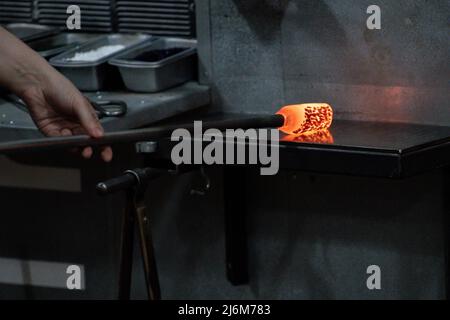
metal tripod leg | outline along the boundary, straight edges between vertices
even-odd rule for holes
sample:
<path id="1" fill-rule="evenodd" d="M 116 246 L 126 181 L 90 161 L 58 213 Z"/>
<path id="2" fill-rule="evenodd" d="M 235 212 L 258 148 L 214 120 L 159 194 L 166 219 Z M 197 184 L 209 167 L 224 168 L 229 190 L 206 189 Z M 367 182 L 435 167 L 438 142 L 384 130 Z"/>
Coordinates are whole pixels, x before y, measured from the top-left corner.
<path id="1" fill-rule="evenodd" d="M 159 280 L 152 237 L 150 226 L 150 221 L 148 215 L 148 211 L 144 201 L 143 196 L 138 195 L 136 198 L 135 205 L 136 211 L 136 218 L 138 226 L 141 250 L 143 262 L 144 272 L 145 275 L 147 292 L 149 300 L 160 300 L 161 296 Z"/>
<path id="2" fill-rule="evenodd" d="M 127 190 L 127 206 L 124 214 L 122 234 L 119 282 L 119 300 L 130 300 L 132 272 L 134 227 L 136 220 L 139 232 L 139 240 L 144 268 L 144 272 L 146 281 L 146 287 L 149 300 L 160 300 L 161 296 L 160 287 L 154 250 L 147 208 L 144 201 L 144 192 L 135 188 Z"/>

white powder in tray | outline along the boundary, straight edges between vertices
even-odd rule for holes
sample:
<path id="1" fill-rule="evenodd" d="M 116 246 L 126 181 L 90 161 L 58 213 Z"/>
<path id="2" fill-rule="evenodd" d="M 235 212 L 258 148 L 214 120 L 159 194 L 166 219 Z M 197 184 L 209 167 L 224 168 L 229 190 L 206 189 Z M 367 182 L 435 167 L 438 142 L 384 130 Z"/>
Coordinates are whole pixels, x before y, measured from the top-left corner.
<path id="1" fill-rule="evenodd" d="M 77 52 L 73 57 L 67 58 L 64 60 L 69 61 L 91 62 L 99 60 L 109 55 L 119 51 L 125 48 L 125 46 L 123 45 L 107 45 L 89 51 L 81 52 Z"/>

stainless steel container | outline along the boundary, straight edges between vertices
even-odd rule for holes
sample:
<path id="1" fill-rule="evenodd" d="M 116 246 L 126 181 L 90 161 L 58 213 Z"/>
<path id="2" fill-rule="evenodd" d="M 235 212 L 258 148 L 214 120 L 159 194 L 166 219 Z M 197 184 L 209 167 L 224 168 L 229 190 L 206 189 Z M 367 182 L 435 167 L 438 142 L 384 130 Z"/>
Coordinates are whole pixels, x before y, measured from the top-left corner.
<path id="1" fill-rule="evenodd" d="M 118 67 L 127 89 L 137 92 L 158 92 L 174 86 L 179 85 L 194 78 L 196 74 L 197 65 L 196 52 L 196 41 L 192 40 L 173 38 L 161 38 L 149 44 L 144 44 L 133 48 L 122 53 L 109 61 L 110 64 Z"/>
<path id="2" fill-rule="evenodd" d="M 64 52 L 93 39 L 98 38 L 102 35 L 101 34 L 89 33 L 62 33 L 55 35 L 41 39 L 35 40 L 28 43 L 28 45 L 42 56 L 48 59 Z"/>
<path id="3" fill-rule="evenodd" d="M 61 29 L 42 25 L 27 23 L 10 23 L 5 26 L 6 29 L 17 37 L 21 39 L 22 41 L 27 42 L 59 33 Z"/>
<path id="4" fill-rule="evenodd" d="M 75 84 L 80 90 L 89 91 L 95 91 L 115 87 L 120 81 L 120 77 L 116 68 L 107 63 L 108 60 L 124 51 L 133 47 L 153 41 L 153 37 L 149 35 L 139 34 L 110 34 L 87 42 L 83 45 L 76 47 L 50 59 L 50 63 Z M 124 46 L 112 52 L 99 55 L 101 50 L 110 46 Z M 77 56 L 83 55 L 87 56 L 93 54 L 93 59 L 77 58 Z"/>

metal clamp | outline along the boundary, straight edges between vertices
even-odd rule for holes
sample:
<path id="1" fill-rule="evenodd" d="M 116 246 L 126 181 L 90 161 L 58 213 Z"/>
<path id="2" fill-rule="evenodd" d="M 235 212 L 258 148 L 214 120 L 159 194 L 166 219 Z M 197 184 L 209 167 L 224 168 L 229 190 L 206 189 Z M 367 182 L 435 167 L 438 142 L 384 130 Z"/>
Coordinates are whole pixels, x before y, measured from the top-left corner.
<path id="1" fill-rule="evenodd" d="M 211 182 L 209 177 L 206 173 L 204 169 L 204 167 L 200 167 L 200 171 L 199 169 L 201 179 L 202 179 L 201 183 L 191 188 L 190 194 L 193 195 L 205 196 L 208 191 L 210 190 L 211 186 Z"/>
<path id="2" fill-rule="evenodd" d="M 135 144 L 135 149 L 137 153 L 144 154 L 148 154 L 153 153 L 157 151 L 158 143 L 155 141 L 145 141 L 143 142 L 139 142 Z"/>

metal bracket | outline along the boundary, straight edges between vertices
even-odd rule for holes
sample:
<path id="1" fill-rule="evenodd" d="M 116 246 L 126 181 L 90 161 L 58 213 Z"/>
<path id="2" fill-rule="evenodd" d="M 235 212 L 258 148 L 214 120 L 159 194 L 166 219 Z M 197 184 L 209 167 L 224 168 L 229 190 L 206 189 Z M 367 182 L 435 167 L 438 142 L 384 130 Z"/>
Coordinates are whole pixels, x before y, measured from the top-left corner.
<path id="1" fill-rule="evenodd" d="M 158 147 L 158 143 L 155 141 L 145 141 L 143 142 L 137 142 L 135 145 L 135 149 L 137 153 L 144 154 L 148 154 L 156 152 Z"/>
<path id="2" fill-rule="evenodd" d="M 225 225 L 226 261 L 226 270 L 228 279 L 234 286 L 249 284 L 248 259 L 248 244 L 246 224 L 247 220 L 246 191 L 246 167 L 236 167 L 224 166 L 224 203 Z"/>
<path id="3" fill-rule="evenodd" d="M 208 191 L 210 190 L 211 186 L 211 182 L 209 177 L 206 173 L 204 169 L 204 167 L 201 167 L 199 171 L 200 171 L 200 175 L 201 181 L 198 182 L 195 186 L 191 188 L 190 194 L 193 195 L 205 196 Z"/>
<path id="4" fill-rule="evenodd" d="M 444 204 L 444 226 L 445 248 L 445 260 L 446 268 L 445 272 L 446 290 L 446 300 L 450 300 L 450 220 L 449 216 L 450 212 L 450 166 L 443 169 L 444 179 L 444 190 L 443 194 Z"/>

